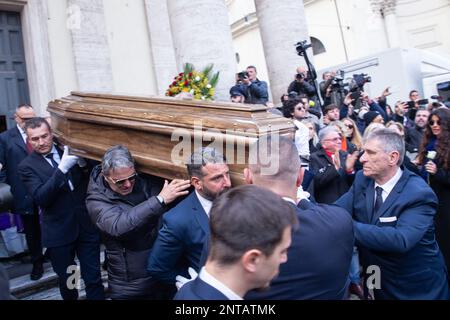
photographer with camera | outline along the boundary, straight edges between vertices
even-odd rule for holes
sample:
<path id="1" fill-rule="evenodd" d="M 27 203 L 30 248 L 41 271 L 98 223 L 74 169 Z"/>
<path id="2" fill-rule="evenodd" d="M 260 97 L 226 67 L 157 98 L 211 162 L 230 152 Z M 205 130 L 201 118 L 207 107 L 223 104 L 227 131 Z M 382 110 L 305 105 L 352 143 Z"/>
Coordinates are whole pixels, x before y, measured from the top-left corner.
<path id="1" fill-rule="evenodd" d="M 241 92 L 245 93 L 245 102 L 249 104 L 266 104 L 268 101 L 268 87 L 266 82 L 258 79 L 256 75 L 257 75 L 256 67 L 252 66 L 248 66 L 246 70 L 237 74 L 237 81 L 236 85 L 239 86 Z"/>
<path id="2" fill-rule="evenodd" d="M 345 97 L 348 93 L 347 87 L 349 83 L 344 83 L 344 71 L 328 71 L 323 74 L 323 80 L 325 81 L 320 82 L 319 87 L 324 106 L 331 104 L 335 104 L 341 106 L 343 103 Z"/>
<path id="3" fill-rule="evenodd" d="M 302 67 L 298 67 L 297 70 L 297 74 L 295 75 L 295 79 L 290 84 L 287 91 L 288 93 L 295 92 L 299 95 L 307 95 L 309 98 L 314 100 L 316 96 L 316 92 L 313 84 L 310 83 L 311 80 L 309 79 L 307 70 L 306 69 Z"/>

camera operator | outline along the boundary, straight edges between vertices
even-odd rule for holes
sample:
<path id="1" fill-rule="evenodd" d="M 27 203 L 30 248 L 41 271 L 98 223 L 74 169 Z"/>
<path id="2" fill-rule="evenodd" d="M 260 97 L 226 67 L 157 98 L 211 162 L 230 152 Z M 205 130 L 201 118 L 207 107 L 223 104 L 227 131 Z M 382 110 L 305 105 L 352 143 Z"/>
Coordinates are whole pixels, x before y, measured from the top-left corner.
<path id="1" fill-rule="evenodd" d="M 328 71 L 323 74 L 323 80 L 325 81 L 320 82 L 319 87 L 324 106 L 331 104 L 335 104 L 341 106 L 344 100 L 345 95 L 349 92 L 345 89 L 345 85 L 343 82 L 342 72 L 338 75 L 336 71 Z"/>
<path id="2" fill-rule="evenodd" d="M 295 92 L 299 95 L 307 95 L 310 99 L 315 100 L 315 98 L 316 94 L 314 85 L 309 81 L 312 81 L 308 78 L 308 74 L 306 69 L 302 67 L 298 67 L 297 70 L 297 74 L 295 75 L 295 79 L 290 84 L 287 91 L 288 93 Z"/>
<path id="3" fill-rule="evenodd" d="M 245 102 L 249 104 L 266 104 L 268 101 L 268 89 L 266 81 L 261 81 L 257 78 L 257 74 L 256 67 L 252 66 L 248 66 L 245 72 L 241 72 L 237 74 L 238 79 L 237 81 L 237 85 L 240 86 L 241 90 L 245 95 Z"/>

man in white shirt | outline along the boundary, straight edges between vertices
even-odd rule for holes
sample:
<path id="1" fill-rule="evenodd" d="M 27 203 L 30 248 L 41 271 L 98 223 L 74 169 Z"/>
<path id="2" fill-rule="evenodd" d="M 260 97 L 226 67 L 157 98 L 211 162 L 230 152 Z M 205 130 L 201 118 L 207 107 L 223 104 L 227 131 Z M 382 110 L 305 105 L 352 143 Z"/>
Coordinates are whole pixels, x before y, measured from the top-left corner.
<path id="1" fill-rule="evenodd" d="M 287 261 L 287 251 L 291 242 L 291 231 L 298 223 L 294 208 L 273 192 L 253 185 L 244 185 L 233 189 L 224 194 L 217 199 L 211 211 L 210 222 L 211 229 L 210 248 L 207 262 L 196 279 L 187 283 L 180 289 L 175 297 L 176 300 L 242 300 L 245 294 L 252 289 L 268 287 L 271 280 L 279 273 L 279 265 Z"/>

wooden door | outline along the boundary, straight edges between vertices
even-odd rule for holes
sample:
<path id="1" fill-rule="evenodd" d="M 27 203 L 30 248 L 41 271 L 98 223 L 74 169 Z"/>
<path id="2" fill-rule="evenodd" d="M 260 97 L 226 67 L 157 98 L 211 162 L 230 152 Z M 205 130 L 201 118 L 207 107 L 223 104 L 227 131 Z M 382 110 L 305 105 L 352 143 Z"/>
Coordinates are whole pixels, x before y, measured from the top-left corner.
<path id="1" fill-rule="evenodd" d="M 20 14 L 15 12 L 0 11 L 0 115 L 6 116 L 8 128 L 14 125 L 14 121 L 12 118 L 15 108 L 20 104 L 29 103 L 29 94 L 26 73 L 26 69 L 23 42 L 20 17 Z"/>

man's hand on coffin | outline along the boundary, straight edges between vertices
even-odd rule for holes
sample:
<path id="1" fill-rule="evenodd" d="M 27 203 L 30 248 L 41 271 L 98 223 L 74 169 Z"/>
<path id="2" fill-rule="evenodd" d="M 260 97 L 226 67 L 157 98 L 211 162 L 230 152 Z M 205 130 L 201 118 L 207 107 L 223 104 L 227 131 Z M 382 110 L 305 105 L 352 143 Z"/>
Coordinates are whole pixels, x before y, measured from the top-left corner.
<path id="1" fill-rule="evenodd" d="M 64 146 L 64 152 L 63 154 L 59 165 L 58 168 L 59 169 L 65 174 L 76 164 L 79 159 L 79 156 L 69 155 L 69 151 L 68 146 Z"/>
<path id="2" fill-rule="evenodd" d="M 188 193 L 187 189 L 190 187 L 190 180 L 184 180 L 176 179 L 172 181 L 169 184 L 167 180 L 165 180 L 164 186 L 159 195 L 160 196 L 162 197 L 165 204 L 169 204 L 170 203 L 180 196 L 187 195 Z"/>

